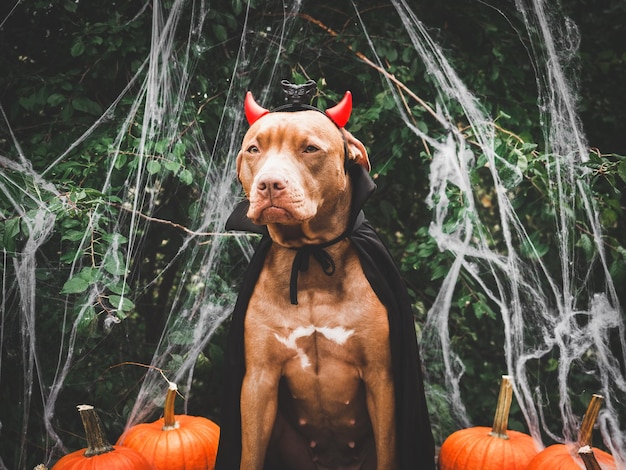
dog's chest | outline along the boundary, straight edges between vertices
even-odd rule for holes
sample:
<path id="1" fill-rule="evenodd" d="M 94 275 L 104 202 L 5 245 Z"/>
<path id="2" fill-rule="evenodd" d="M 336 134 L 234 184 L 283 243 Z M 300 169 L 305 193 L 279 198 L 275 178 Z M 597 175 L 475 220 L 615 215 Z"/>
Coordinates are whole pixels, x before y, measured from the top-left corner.
<path id="1" fill-rule="evenodd" d="M 277 329 L 272 334 L 276 342 L 277 348 L 280 352 L 279 357 L 284 357 L 284 368 L 286 372 L 290 371 L 297 372 L 301 371 L 319 375 L 324 372 L 326 366 L 335 366 L 339 364 L 363 362 L 359 360 L 360 339 L 356 334 L 356 330 L 339 326 L 319 326 L 311 324 L 304 326 L 295 326 Z"/>
<path id="2" fill-rule="evenodd" d="M 326 274 L 315 260 L 310 260 L 308 269 L 298 275 L 298 305 L 291 305 L 289 295 L 291 269 L 290 258 L 281 259 L 281 255 L 269 257 L 251 299 L 247 320 L 248 333 L 259 337 L 274 361 L 280 362 L 285 372 L 322 375 L 326 372 L 333 376 L 339 369 L 346 373 L 350 370 L 357 371 L 366 361 L 365 353 L 368 345 L 377 340 L 381 330 L 377 325 L 382 325 L 383 331 L 387 330 L 386 311 L 372 290 L 364 274 L 355 251 L 350 248 L 339 253 L 335 252 L 335 272 L 331 275 Z"/>

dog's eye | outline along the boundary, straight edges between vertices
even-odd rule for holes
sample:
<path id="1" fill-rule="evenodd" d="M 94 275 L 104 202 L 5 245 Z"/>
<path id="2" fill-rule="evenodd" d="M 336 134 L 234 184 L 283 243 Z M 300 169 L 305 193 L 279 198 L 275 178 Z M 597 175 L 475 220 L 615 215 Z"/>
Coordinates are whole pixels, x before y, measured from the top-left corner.
<path id="1" fill-rule="evenodd" d="M 304 153 L 314 153 L 320 150 L 319 149 L 313 145 L 309 145 L 305 148 Z"/>
<path id="2" fill-rule="evenodd" d="M 251 145 L 251 146 L 247 148 L 247 152 L 252 154 L 256 154 L 260 152 L 259 148 L 257 146 L 253 145 Z"/>

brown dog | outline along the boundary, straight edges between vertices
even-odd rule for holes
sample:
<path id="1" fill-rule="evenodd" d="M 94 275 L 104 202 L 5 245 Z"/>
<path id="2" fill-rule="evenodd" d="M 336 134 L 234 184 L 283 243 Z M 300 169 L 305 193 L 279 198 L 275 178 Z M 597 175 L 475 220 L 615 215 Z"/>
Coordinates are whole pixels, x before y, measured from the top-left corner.
<path id="1" fill-rule="evenodd" d="M 349 236 L 353 201 L 353 182 L 346 169 L 346 163 L 359 165 L 369 171 L 368 155 L 363 144 L 321 112 L 312 110 L 294 112 L 276 112 L 264 114 L 253 122 L 245 136 L 237 161 L 237 172 L 249 202 L 247 216 L 254 224 L 266 227 L 271 240 L 247 302 L 243 324 L 243 346 L 245 365 L 240 391 L 241 443 L 240 470 L 266 469 L 367 469 L 390 470 L 397 468 L 396 393 L 394 385 L 390 344 L 388 311 L 372 288 L 363 270 L 358 252 Z M 304 267 L 296 266 L 302 253 L 306 253 Z M 323 255 L 309 251 L 309 247 L 322 247 Z M 226 430 L 221 442 L 234 439 Z M 419 437 L 414 433 L 403 441 Z M 412 318 L 405 324 L 412 328 Z M 424 455 L 426 463 L 433 456 Z M 433 468 L 431 463 L 419 468 Z"/>
<path id="2" fill-rule="evenodd" d="M 334 276 L 327 276 L 316 262 L 298 277 L 298 306 L 289 305 L 289 276 L 295 253 L 292 248 L 328 242 L 346 232 L 351 200 L 351 182 L 344 170 L 344 137 L 347 141 L 350 159 L 369 168 L 365 147 L 345 130 L 343 136 L 330 119 L 315 110 L 292 113 L 274 113 L 258 120 L 245 135 L 237 163 L 239 177 L 250 202 L 248 217 L 256 224 L 267 225 L 273 243 L 249 304 L 245 325 L 245 351 L 246 373 L 241 391 L 242 441 L 241 469 L 261 469 L 276 417 L 280 411 L 276 439 L 283 460 L 292 455 L 287 468 L 371 468 L 394 469 L 395 430 L 393 390 L 386 311 L 370 287 L 361 269 L 356 252 L 347 238 L 326 249 L 336 264 Z M 277 394 L 281 378 L 285 379 L 288 390 L 279 406 Z"/>

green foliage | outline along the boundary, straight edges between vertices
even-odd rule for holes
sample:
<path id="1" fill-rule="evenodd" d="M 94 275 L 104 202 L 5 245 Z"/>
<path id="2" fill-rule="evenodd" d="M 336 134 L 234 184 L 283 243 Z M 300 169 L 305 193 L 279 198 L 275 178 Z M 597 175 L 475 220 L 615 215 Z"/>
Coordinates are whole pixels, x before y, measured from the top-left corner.
<path id="1" fill-rule="evenodd" d="M 219 45 L 240 35 L 241 15 L 245 14 L 243 2 L 225 1 L 211 9 L 192 59 L 197 64 L 181 114 L 191 116 L 172 137 L 162 137 L 141 148 L 142 112 L 135 112 L 127 134 L 117 136 L 147 72 L 142 67 L 149 53 L 153 11 L 141 4 L 112 5 L 98 2 L 34 2 L 18 6 L 0 29 L 1 43 L 0 102 L 12 129 L 0 124 L 0 155 L 16 163 L 7 167 L 0 160 L 0 246 L 5 258 L 0 270 L 5 283 L 3 304 L 11 314 L 2 318 L 15 340 L 3 341 L 0 400 L 11 405 L 1 407 L 0 456 L 12 468 L 31 468 L 45 457 L 38 449 L 46 449 L 46 433 L 38 413 L 30 413 L 28 452 L 20 447 L 22 386 L 6 387 L 7 379 L 17 380 L 23 373 L 21 363 L 4 359 L 21 356 L 19 291 L 11 258 L 20 259 L 26 243 L 41 220 L 53 221 L 54 227 L 37 251 L 38 283 L 36 306 L 39 360 L 42 384 L 51 384 L 66 352 L 69 329 L 77 329 L 72 362 L 59 399 L 55 423 L 62 423 L 64 442 L 79 448 L 80 424 L 75 422 L 73 409 L 75 403 L 92 402 L 109 413 L 111 440 L 121 433 L 143 372 L 132 367 L 112 367 L 129 361 L 149 364 L 180 275 L 174 260 L 181 243 L 180 228 L 186 225 L 199 183 L 204 182 L 206 169 L 198 166 L 191 151 L 200 134 L 213 140 L 224 108 L 224 78 L 232 75 L 237 40 L 227 49 Z M 140 214 L 152 208 L 119 197 L 126 192 L 126 177 L 144 167 L 151 188 L 158 194 L 159 215 L 171 225 L 150 224 Z M 217 408 L 219 381 L 200 386 L 214 391 L 212 399 L 199 399 L 204 415 L 213 416 Z M 172 332 L 172 341 L 182 344 L 189 341 L 194 328 Z M 133 252 L 128 237 L 133 222 L 143 250 Z M 208 359 L 221 354 L 212 350 L 200 356 L 198 367 L 207 369 Z M 188 39 L 186 33 L 180 30 L 177 45 Z M 31 409 L 41 409 L 42 403 L 35 397 Z M 145 286 L 146 279 L 157 280 Z"/>
<path id="2" fill-rule="evenodd" d="M 568 2 L 564 5 L 565 13 L 575 21 L 579 28 L 582 38 L 580 45 L 580 53 L 581 65 L 580 82 L 586 97 L 580 104 L 580 111 L 590 143 L 594 147 L 599 147 L 604 153 L 625 153 L 622 135 L 615 130 L 621 127 L 626 117 L 623 104 L 626 100 L 626 91 L 622 85 L 626 56 L 621 39 L 624 35 L 626 26 L 623 20 L 626 16 L 626 5 L 621 0 L 609 0 L 602 3 L 597 14 L 589 14 L 589 2 Z"/>
<path id="3" fill-rule="evenodd" d="M 428 231 L 432 213 L 426 202 L 433 149 L 405 125 L 396 102 L 381 79 L 393 77 L 404 101 L 399 104 L 409 123 L 435 140 L 443 140 L 447 132 L 428 110 L 403 90 L 411 90 L 433 108 L 438 97 L 430 77 L 388 2 L 358 2 L 372 45 L 366 39 L 350 2 L 306 2 L 291 26 L 299 33 L 285 37 L 276 69 L 260 63 L 234 75 L 241 37 L 271 51 L 282 28 L 283 2 L 211 1 L 201 31 L 178 30 L 175 44 L 182 49 L 191 33 L 196 41 L 190 51 L 193 73 L 184 102 L 180 128 L 142 144 L 143 114 L 130 108 L 145 76 L 153 13 L 151 3 L 36 0 L 19 4 L 0 29 L 0 102 L 12 129 L 0 125 L 0 155 L 16 164 L 0 164 L 0 248 L 6 260 L 1 267 L 3 279 L 14 279 L 12 260 L 22 256 L 25 244 L 45 220 L 55 225 L 38 252 L 37 322 L 44 383 L 49 383 L 59 367 L 57 357 L 43 352 L 56 350 L 66 336 L 64 318 L 77 323 L 76 357 L 60 397 L 55 420 L 67 442 L 80 446 L 73 404 L 92 401 L 107 412 L 112 437 L 122 429 L 144 370 L 114 366 L 130 362 L 149 363 L 183 272 L 193 272 L 196 266 L 182 266 L 177 258 L 181 243 L 180 229 L 202 211 L 196 197 L 208 170 L 193 157 L 198 139 L 214 142 L 221 124 L 230 80 L 243 80 L 254 90 L 272 74 L 301 83 L 311 77 L 318 82 L 317 106 L 324 108 L 335 103 L 346 89 L 353 91 L 355 107 L 348 129 L 367 145 L 378 189 L 365 210 L 381 232 L 405 276 L 412 298 L 419 332 L 455 257 L 441 249 Z M 496 167 L 533 244 L 521 243 L 520 254 L 526 259 L 541 258 L 553 272 L 559 243 L 551 227 L 556 208 L 548 202 L 556 189 L 548 183 L 554 159 L 541 148 L 541 128 L 537 114 L 535 75 L 516 21 L 485 3 L 450 2 L 417 2 L 416 12 L 442 46 L 464 82 L 496 120 Z M 598 66 L 583 67 L 583 85 L 594 97 L 582 100 L 586 128 L 591 129 L 592 145 L 612 154 L 593 151 L 579 173 L 601 215 L 605 253 L 616 285 L 626 284 L 626 232 L 624 213 L 626 158 L 615 153 L 623 116 L 609 83 L 623 76 L 624 57 L 616 41 L 595 32 L 605 16 L 586 15 L 581 24 L 594 31 L 583 40 L 583 59 L 597 57 Z M 472 420 L 491 419 L 498 378 L 503 372 L 502 350 L 503 334 L 496 306 L 469 275 L 464 274 L 451 302 L 451 345 L 465 360 L 466 371 L 461 386 Z M 215 417 L 219 411 L 220 375 L 225 337 L 221 329 L 198 359 L 188 411 Z M 27 458 L 16 449 L 22 417 L 20 409 L 2 406 L 0 410 L 0 455 L 12 467 L 31 468 L 42 460 L 46 432 L 37 416 L 31 412 Z M 478 153 L 470 176 L 479 215 L 492 229 L 483 235 L 494 251 L 507 252 L 498 223 L 498 200 L 485 155 Z M 21 376 L 19 334 L 17 287 L 2 301 L 8 310 L 2 365 L 0 403 L 19 403 L 22 390 L 3 386 L 7 379 Z M 237 243 L 231 243 L 222 254 L 232 268 L 228 278 L 217 272 L 186 287 L 198 296 L 203 282 L 221 293 L 236 285 L 244 264 Z M 146 185 L 155 196 L 152 203 L 123 200 L 127 175 L 145 168 Z M 587 265 L 598 256 L 591 228 L 580 219 L 580 236 L 573 243 L 576 262 Z M 441 438 L 455 425 L 440 390 L 433 390 L 432 412 L 442 415 L 437 432 Z M 469 207 L 460 193 L 450 190 L 446 230 L 453 230 Z M 455 103 L 446 103 L 469 148 L 476 149 L 475 137 Z M 189 344 L 195 324 L 182 321 L 168 333 L 171 344 Z M 611 15 L 624 12 L 624 6 L 615 0 L 606 7 Z M 130 245 L 128 236 L 132 223 L 142 249 Z M 167 367 L 173 370 L 187 358 L 173 354 Z M 278 90 L 269 90 L 268 105 L 279 103 Z M 626 22 L 617 23 L 610 32 L 618 37 Z M 102 117 L 103 121 L 85 140 L 82 136 Z M 227 305 L 234 299 L 216 296 L 210 300 Z M 141 217 L 150 210 L 158 214 L 159 221 Z M 118 134 L 129 114 L 132 118 L 123 136 Z M 535 367 L 554 368 L 554 357 Z M 585 2 L 573 2 L 572 9 L 585 11 Z M 36 174 L 53 183 L 55 191 L 36 178 Z M 380 57 L 382 70 L 377 68 L 371 46 Z M 515 408 L 511 423 L 524 421 Z M 255 24 L 255 31 L 244 31 L 244 24 Z"/>

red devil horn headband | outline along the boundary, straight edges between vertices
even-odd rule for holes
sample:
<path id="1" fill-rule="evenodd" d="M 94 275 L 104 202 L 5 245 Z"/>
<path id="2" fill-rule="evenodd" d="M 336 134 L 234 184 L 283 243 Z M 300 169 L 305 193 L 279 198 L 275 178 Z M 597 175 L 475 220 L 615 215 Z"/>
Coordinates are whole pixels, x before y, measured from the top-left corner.
<path id="1" fill-rule="evenodd" d="M 343 128 L 347 123 L 350 117 L 352 109 L 352 96 L 350 91 L 346 91 L 342 100 L 333 107 L 327 109 L 324 113 L 328 117 L 340 128 Z M 269 110 L 259 105 L 255 100 L 251 92 L 247 92 L 245 99 L 244 106 L 246 118 L 249 124 L 251 125 L 259 119 L 269 113 Z M 312 107 L 302 107 L 302 109 L 317 109 Z"/>
<path id="2" fill-rule="evenodd" d="M 343 98 L 338 104 L 333 107 L 326 110 L 325 113 L 339 128 L 343 128 L 347 123 L 350 117 L 352 109 L 352 96 L 350 91 L 346 91 Z"/>
<path id="3" fill-rule="evenodd" d="M 269 110 L 264 108 L 257 103 L 254 98 L 251 92 L 247 91 L 245 99 L 244 106 L 246 118 L 250 125 L 260 118 L 269 113 Z"/>

